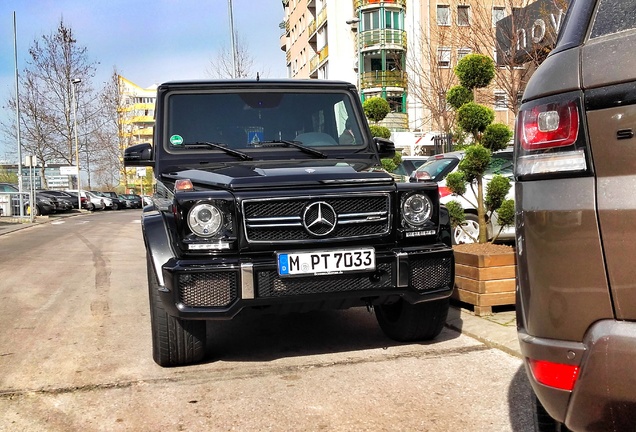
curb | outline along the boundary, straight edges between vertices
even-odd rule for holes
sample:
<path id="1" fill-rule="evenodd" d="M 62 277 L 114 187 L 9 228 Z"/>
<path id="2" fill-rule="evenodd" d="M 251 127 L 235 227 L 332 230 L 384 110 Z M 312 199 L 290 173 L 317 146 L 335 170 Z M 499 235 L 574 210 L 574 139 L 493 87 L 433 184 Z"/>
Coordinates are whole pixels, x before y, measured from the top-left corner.
<path id="1" fill-rule="evenodd" d="M 488 346 L 505 352 L 510 355 L 523 359 L 519 345 L 516 325 L 504 325 L 493 322 L 487 319 L 478 317 L 466 310 L 451 306 L 446 323 L 447 327 L 478 340 Z"/>

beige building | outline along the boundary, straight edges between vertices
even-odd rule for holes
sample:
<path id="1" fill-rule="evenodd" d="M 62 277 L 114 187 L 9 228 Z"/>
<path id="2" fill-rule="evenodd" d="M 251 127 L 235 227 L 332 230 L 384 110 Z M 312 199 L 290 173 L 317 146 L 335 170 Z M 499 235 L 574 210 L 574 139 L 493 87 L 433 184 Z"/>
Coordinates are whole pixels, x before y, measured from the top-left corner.
<path id="1" fill-rule="evenodd" d="M 146 88 L 142 88 L 123 77 L 118 76 L 120 101 L 119 114 L 119 133 L 120 153 L 123 157 L 123 150 L 132 145 L 153 141 L 153 132 L 157 85 Z M 121 180 L 127 191 L 141 193 L 149 192 L 151 185 L 151 176 L 150 170 L 124 169 L 122 174 L 126 175 Z M 139 176 L 143 172 L 144 176 Z"/>
<path id="2" fill-rule="evenodd" d="M 440 0 L 284 0 L 284 22 L 280 45 L 287 57 L 288 77 L 345 80 L 356 84 L 363 100 L 375 96 L 381 96 L 389 102 L 392 112 L 383 123 L 394 132 L 394 139 L 398 146 L 431 131 L 452 130 L 454 114 L 446 108 L 445 93 L 454 85 L 459 84 L 452 70 L 459 59 L 470 53 L 486 54 L 496 60 L 495 39 L 496 22 L 510 14 L 514 8 L 524 6 L 534 0 Z M 491 106 L 495 110 L 496 120 L 513 126 L 517 92 L 522 90 L 525 70 L 498 67 L 495 80 L 489 88 L 478 92 L 478 102 Z"/>

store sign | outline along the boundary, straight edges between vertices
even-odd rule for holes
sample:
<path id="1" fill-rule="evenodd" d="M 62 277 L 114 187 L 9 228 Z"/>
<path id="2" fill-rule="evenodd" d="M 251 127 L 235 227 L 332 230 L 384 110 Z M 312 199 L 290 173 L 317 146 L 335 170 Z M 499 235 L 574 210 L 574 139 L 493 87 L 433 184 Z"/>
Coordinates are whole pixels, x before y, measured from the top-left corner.
<path id="1" fill-rule="evenodd" d="M 144 167 L 137 167 L 136 170 L 137 177 L 145 177 L 146 175 L 146 168 Z"/>
<path id="2" fill-rule="evenodd" d="M 496 27 L 497 61 L 498 66 L 513 65 L 519 65 L 545 56 L 541 52 L 549 52 L 554 46 L 570 0 L 539 0 L 526 7 L 515 9 L 512 14 L 497 22 Z"/>
<path id="3" fill-rule="evenodd" d="M 68 176 L 72 175 L 77 176 L 78 172 L 77 166 L 61 166 L 59 167 L 60 173 L 60 175 L 64 176 Z"/>

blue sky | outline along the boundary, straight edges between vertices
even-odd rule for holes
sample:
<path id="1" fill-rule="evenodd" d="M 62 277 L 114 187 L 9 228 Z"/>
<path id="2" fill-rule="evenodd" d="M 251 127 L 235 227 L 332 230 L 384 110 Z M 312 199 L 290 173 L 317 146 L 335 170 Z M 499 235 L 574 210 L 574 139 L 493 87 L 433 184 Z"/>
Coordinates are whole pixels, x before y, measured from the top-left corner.
<path id="1" fill-rule="evenodd" d="M 114 67 L 126 78 L 143 87 L 175 79 L 207 78 L 211 59 L 224 48 L 229 49 L 230 42 L 228 0 L 0 0 L 0 107 L 14 91 L 13 11 L 17 17 L 18 65 L 19 72 L 25 67 L 29 48 L 34 40 L 53 33 L 61 20 L 72 30 L 79 45 L 87 48 L 89 61 L 100 62 L 92 85 L 99 89 L 108 78 Z M 284 18 L 284 10 L 280 0 L 233 0 L 234 27 L 253 59 L 255 68 L 264 71 L 267 78 L 282 78 L 286 76 L 285 54 L 280 48 L 280 33 L 279 24 Z M 2 159 L 2 140 L 0 136 L 0 159 Z M 3 111 L 0 116 L 7 116 Z"/>

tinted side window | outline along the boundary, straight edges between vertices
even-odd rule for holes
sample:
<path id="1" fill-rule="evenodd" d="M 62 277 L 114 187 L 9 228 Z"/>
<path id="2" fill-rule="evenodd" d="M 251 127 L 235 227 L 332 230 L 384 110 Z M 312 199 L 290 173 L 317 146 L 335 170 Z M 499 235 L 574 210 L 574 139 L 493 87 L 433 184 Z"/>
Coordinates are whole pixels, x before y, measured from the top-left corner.
<path id="1" fill-rule="evenodd" d="M 636 2 L 633 0 L 601 0 L 595 17 L 590 38 L 594 38 L 623 31 L 636 28 Z"/>

